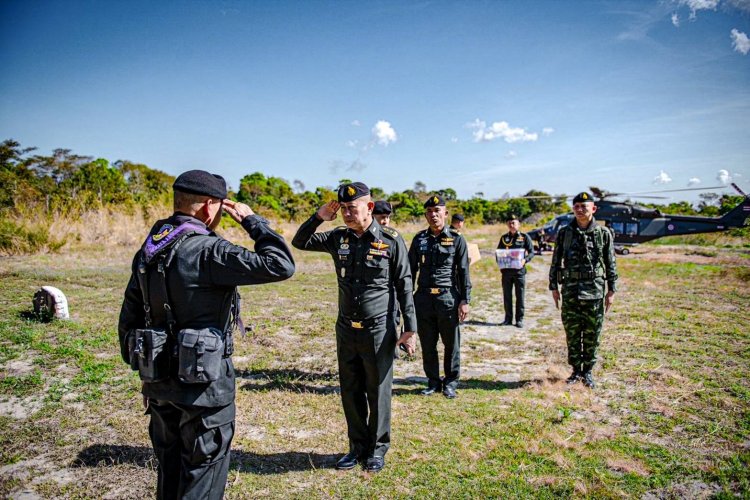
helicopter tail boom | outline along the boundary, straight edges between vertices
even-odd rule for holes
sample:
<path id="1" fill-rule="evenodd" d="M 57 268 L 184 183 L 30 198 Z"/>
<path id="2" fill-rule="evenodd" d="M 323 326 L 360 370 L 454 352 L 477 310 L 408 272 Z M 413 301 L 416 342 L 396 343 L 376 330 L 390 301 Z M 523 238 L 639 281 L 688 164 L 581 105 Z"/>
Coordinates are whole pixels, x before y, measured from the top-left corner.
<path id="1" fill-rule="evenodd" d="M 730 227 L 743 227 L 747 219 L 750 218 L 750 195 L 746 195 L 742 202 L 728 213 L 721 217 L 721 222 Z"/>

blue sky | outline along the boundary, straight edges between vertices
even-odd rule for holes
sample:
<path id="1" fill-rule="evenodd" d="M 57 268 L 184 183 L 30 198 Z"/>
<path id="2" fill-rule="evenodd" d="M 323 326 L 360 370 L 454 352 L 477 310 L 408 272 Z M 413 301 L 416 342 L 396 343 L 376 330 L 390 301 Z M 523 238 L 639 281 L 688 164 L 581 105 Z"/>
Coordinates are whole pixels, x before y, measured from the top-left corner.
<path id="1" fill-rule="evenodd" d="M 390 191 L 408 189 L 421 180 L 430 189 L 453 187 L 462 198 L 481 191 L 488 198 L 522 194 L 531 189 L 570 194 L 594 184 L 618 192 L 718 185 L 731 179 L 750 192 L 750 0 L 620 1 L 607 2 L 465 1 L 460 2 L 186 1 L 50 1 L 2 0 L 0 8 L 0 139 L 13 138 L 46 154 L 61 146 L 91 156 L 140 162 L 175 175 L 197 167 L 223 174 L 235 189 L 241 177 L 255 171 L 303 182 L 309 190 L 351 177 Z M 674 197 L 694 200 L 697 193 L 683 193 Z"/>

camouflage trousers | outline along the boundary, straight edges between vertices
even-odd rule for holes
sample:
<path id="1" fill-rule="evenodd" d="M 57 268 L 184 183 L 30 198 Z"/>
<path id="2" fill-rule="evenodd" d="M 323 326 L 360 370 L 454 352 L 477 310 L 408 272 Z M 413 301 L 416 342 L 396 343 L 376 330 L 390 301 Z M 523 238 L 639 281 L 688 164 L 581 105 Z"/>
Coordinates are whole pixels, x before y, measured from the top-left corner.
<path id="1" fill-rule="evenodd" d="M 566 335 L 568 354 L 568 362 L 575 369 L 579 369 L 584 372 L 592 370 L 597 358 L 597 353 L 604 316 L 604 300 L 580 300 L 575 297 L 562 297 L 562 320 Z"/>

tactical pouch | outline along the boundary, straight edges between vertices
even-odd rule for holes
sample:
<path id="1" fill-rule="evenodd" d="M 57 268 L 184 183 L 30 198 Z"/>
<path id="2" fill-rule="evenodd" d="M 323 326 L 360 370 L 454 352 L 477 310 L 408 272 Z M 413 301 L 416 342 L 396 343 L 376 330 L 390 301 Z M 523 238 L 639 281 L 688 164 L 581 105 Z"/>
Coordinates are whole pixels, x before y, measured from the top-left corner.
<path id="1" fill-rule="evenodd" d="M 215 328 L 204 328 L 199 330 L 191 329 L 181 329 L 178 334 L 178 350 L 179 364 L 178 377 L 181 382 L 189 384 L 206 383 L 216 381 L 219 377 L 225 350 L 225 344 L 222 332 Z"/>
<path id="2" fill-rule="evenodd" d="M 162 381 L 169 377 L 169 353 L 167 348 L 168 334 L 164 329 L 152 328 L 134 330 L 128 339 L 128 345 L 131 368 L 139 371 L 139 375 L 142 381 L 149 383 Z"/>

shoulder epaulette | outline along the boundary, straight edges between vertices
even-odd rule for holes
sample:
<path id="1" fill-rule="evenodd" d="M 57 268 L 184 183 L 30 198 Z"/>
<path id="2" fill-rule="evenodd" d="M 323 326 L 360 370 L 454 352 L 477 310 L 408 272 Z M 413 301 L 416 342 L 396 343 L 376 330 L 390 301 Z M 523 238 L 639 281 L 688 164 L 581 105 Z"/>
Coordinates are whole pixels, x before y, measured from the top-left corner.
<path id="1" fill-rule="evenodd" d="M 392 238 L 396 238 L 400 235 L 399 234 L 396 230 L 390 227 L 386 226 L 382 226 L 381 228 L 384 233 L 392 237 Z"/>
<path id="2" fill-rule="evenodd" d="M 462 236 L 462 233 L 458 230 L 454 228 L 450 227 L 452 228 L 449 228 L 449 232 L 454 235 L 457 236 Z"/>

